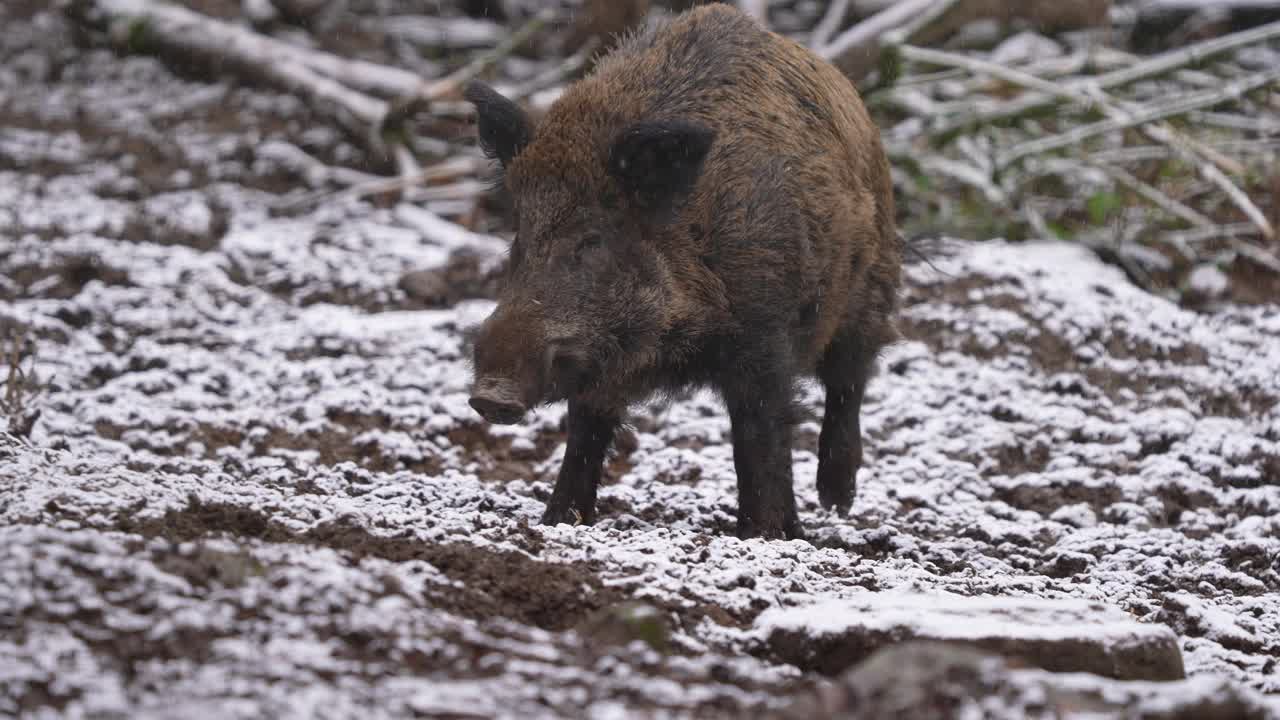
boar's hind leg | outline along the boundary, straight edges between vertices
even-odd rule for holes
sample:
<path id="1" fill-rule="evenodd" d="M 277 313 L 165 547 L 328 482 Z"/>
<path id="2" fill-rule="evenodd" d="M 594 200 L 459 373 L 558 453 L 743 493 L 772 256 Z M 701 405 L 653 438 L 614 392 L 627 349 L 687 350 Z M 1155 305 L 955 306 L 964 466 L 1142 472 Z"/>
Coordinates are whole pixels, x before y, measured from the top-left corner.
<path id="1" fill-rule="evenodd" d="M 788 374 L 779 372 L 734 379 L 723 390 L 731 421 L 734 461 L 738 484 L 738 536 L 745 539 L 752 537 L 799 539 L 803 537 L 794 498 L 791 450 L 791 434 L 793 394 L 793 380 Z"/>
<path id="2" fill-rule="evenodd" d="M 552 495 L 542 519 L 543 524 L 589 524 L 594 521 L 596 496 L 604 459 L 619 423 L 618 413 L 599 411 L 570 400 L 568 411 L 568 435 L 566 451 Z"/>
<path id="3" fill-rule="evenodd" d="M 855 477 L 862 460 L 862 446 L 860 426 L 860 411 L 865 387 L 874 367 L 874 352 L 868 352 L 852 333 L 847 330 L 837 336 L 825 351 L 819 371 L 826 390 L 824 418 L 819 440 L 819 464 L 817 474 L 817 487 L 821 505 L 845 513 L 851 507 L 855 492 Z"/>

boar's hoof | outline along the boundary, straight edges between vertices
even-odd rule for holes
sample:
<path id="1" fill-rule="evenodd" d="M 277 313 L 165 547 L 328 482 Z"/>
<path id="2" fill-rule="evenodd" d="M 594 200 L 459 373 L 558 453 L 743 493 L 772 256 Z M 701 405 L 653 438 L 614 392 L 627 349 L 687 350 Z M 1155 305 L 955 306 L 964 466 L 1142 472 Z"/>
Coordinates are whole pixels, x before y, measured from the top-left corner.
<path id="1" fill-rule="evenodd" d="M 561 507 L 548 506 L 541 519 L 541 524 L 548 525 L 566 524 L 570 525 L 591 524 L 594 519 L 591 513 L 583 513 L 573 507 Z"/>
<path id="2" fill-rule="evenodd" d="M 841 517 L 847 516 L 852 506 L 854 494 L 852 488 L 846 487 L 828 488 L 819 483 L 819 501 L 822 508 L 835 511 Z"/>
<path id="3" fill-rule="evenodd" d="M 483 380 L 478 382 L 469 401 L 471 406 L 488 422 L 496 424 L 514 424 L 520 421 L 527 409 L 520 400 L 520 393 L 513 382 L 501 380 Z"/>
<path id="4" fill-rule="evenodd" d="M 741 540 L 757 538 L 768 540 L 806 540 L 805 534 L 798 518 L 788 520 L 778 523 L 757 522 L 748 518 L 739 518 L 737 529 L 737 535 Z"/>

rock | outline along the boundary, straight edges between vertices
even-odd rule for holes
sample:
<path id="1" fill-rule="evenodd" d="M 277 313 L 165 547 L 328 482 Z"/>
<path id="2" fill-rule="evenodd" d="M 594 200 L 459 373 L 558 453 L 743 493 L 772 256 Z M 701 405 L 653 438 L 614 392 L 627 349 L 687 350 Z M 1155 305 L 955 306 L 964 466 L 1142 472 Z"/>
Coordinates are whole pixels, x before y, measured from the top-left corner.
<path id="1" fill-rule="evenodd" d="M 1019 65 L 1061 56 L 1063 52 L 1062 47 L 1055 41 L 1037 33 L 1029 31 L 1024 31 L 1013 36 L 1001 43 L 992 51 L 990 61 L 1004 65 Z"/>
<path id="2" fill-rule="evenodd" d="M 1007 659 L 946 643 L 907 643 L 883 649 L 830 685 L 800 699 L 782 713 L 781 717 L 808 720 L 820 718 L 1010 718 L 1143 718 L 1147 720 L 1216 720 L 1276 717 L 1277 709 L 1258 695 L 1222 679 L 1202 678 L 1171 683 L 1123 682 L 1082 674 L 1063 675 L 1020 667 Z"/>
<path id="3" fill-rule="evenodd" d="M 435 269 L 408 272 L 399 279 L 398 286 L 411 300 L 429 308 L 450 306 L 463 300 L 490 297 L 496 293 L 496 282 L 502 268 L 490 258 L 482 256 L 472 249 L 463 247 L 454 251 L 445 265 Z"/>
<path id="4" fill-rule="evenodd" d="M 1053 554 L 1047 563 L 1040 568 L 1041 572 L 1051 577 L 1064 578 L 1084 573 L 1093 565 L 1094 559 L 1091 555 L 1077 552 L 1064 551 Z"/>
<path id="5" fill-rule="evenodd" d="M 662 611 L 645 603 L 629 601 L 601 609 L 580 624 L 577 630 L 587 648 L 602 654 L 611 648 L 625 646 L 634 641 L 640 641 L 658 653 L 664 654 L 668 652 L 670 629 L 667 619 Z"/>
<path id="6" fill-rule="evenodd" d="M 1077 528 L 1094 527 L 1097 523 L 1096 514 L 1087 503 L 1076 503 L 1063 506 L 1051 513 L 1049 519 L 1058 522 Z"/>
<path id="7" fill-rule="evenodd" d="M 450 287 L 444 272 L 437 270 L 410 271 L 401 277 L 397 286 L 411 298 L 429 307 L 435 307 L 445 305 L 450 295 Z"/>
<path id="8" fill-rule="evenodd" d="M 171 245 L 188 245 L 203 250 L 209 250 L 217 246 L 228 227 L 228 220 L 225 213 L 211 205 L 203 193 L 196 191 L 180 191 L 150 196 L 141 205 L 142 210 L 134 229 L 134 241 Z"/>
<path id="9" fill-rule="evenodd" d="M 255 26 L 266 26 L 278 20 L 279 14 L 274 5 L 268 0 L 242 0 L 242 10 L 246 18 Z"/>
<path id="10" fill-rule="evenodd" d="M 1186 281 L 1187 286 L 1186 292 L 1196 300 L 1205 301 L 1217 299 L 1226 295 L 1230 289 L 1230 280 L 1224 272 L 1214 265 L 1205 263 L 1198 266 L 1192 270 Z"/>
<path id="11" fill-rule="evenodd" d="M 1185 677 L 1176 635 L 1168 627 L 1139 622 L 1115 607 L 1084 601 L 994 597 L 966 598 L 952 594 L 875 593 L 792 608 L 777 608 L 764 612 L 756 621 L 758 637 L 771 655 L 805 669 L 834 675 L 862 661 L 884 647 L 913 639 L 943 642 L 991 652 L 1054 672 L 1087 672 L 1118 679 L 1171 680 Z"/>

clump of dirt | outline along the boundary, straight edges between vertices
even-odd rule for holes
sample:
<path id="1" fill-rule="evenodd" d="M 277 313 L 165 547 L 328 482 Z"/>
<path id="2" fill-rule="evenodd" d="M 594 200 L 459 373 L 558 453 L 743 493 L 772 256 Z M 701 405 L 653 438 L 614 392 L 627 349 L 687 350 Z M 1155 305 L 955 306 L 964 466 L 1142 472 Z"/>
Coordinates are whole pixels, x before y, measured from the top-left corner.
<path id="1" fill-rule="evenodd" d="M 101 258 L 90 256 L 72 256 L 64 259 L 61 263 L 49 265 L 34 265 L 19 266 L 12 271 L 9 278 L 16 287 L 16 293 L 5 293 L 4 285 L 0 285 L 0 300 L 12 301 L 19 298 L 34 297 L 65 299 L 75 297 L 90 282 L 99 281 L 106 285 L 127 287 L 133 284 L 125 270 L 112 266 Z"/>
<path id="2" fill-rule="evenodd" d="M 595 571 L 580 565 L 541 561 L 519 552 L 493 549 L 464 543 L 431 543 L 411 536 L 381 537 L 344 519 L 325 523 L 298 534 L 286 529 L 258 510 L 221 502 L 206 502 L 191 496 L 186 506 L 152 518 L 137 519 L 123 514 L 115 520 L 116 529 L 149 537 L 160 537 L 175 543 L 221 534 L 276 543 L 298 543 L 324 547 L 349 554 L 355 560 L 371 557 L 397 563 L 424 561 L 448 576 L 455 584 L 433 588 L 432 601 L 441 609 L 480 621 L 500 616 L 555 632 L 570 629 L 593 613 L 622 599 L 619 592 L 604 585 Z M 232 572 L 222 572 L 225 558 L 217 557 L 179 566 L 183 576 L 243 579 L 243 572 L 227 565 Z"/>
<path id="3" fill-rule="evenodd" d="M 472 249 L 461 249 L 454 252 L 443 267 L 406 273 L 399 281 L 398 286 L 407 296 L 411 308 L 439 308 L 451 306 L 463 300 L 495 297 L 497 293 L 497 284 L 502 272 L 502 267 L 486 265 L 484 258 Z"/>
<path id="4" fill-rule="evenodd" d="M 1125 498 L 1123 492 L 1117 484 L 1109 482 L 1101 482 L 1093 484 L 1084 484 L 1062 480 L 1051 480 L 1043 483 L 1030 482 L 1026 483 L 1012 482 L 994 487 L 994 497 L 1016 508 L 1035 511 L 1047 517 L 1062 506 L 1084 503 L 1097 513 Z"/>
<path id="5" fill-rule="evenodd" d="M 158 537 L 174 543 L 186 542 L 213 535 L 224 534 L 270 542 L 296 542 L 295 534 L 271 521 L 265 514 L 254 509 L 221 502 L 205 502 L 192 495 L 183 508 L 169 510 L 163 516 L 139 518 L 134 515 L 145 506 L 136 505 L 118 514 L 113 523 L 115 529 L 151 538 Z"/>
<path id="6" fill-rule="evenodd" d="M 319 464 L 331 466 L 347 462 L 352 462 L 371 471 L 388 472 L 403 470 L 431 475 L 438 474 L 442 469 L 441 457 L 431 454 L 407 456 L 385 452 L 377 442 L 359 440 L 361 434 L 371 430 L 387 430 L 393 427 L 389 418 L 376 414 L 333 413 L 329 417 L 331 423 L 320 429 L 298 433 L 276 426 L 267 427 L 264 433 L 255 432 L 261 426 L 244 428 L 198 423 L 189 428 L 165 428 L 171 433 L 158 441 L 156 436 L 144 433 L 130 436 L 127 442 L 136 449 L 143 449 L 161 457 L 182 457 L 189 454 L 189 444 L 195 442 L 203 446 L 205 459 L 216 459 L 221 448 L 242 448 L 251 456 L 269 456 L 275 451 L 315 452 Z M 131 429 L 105 420 L 94 425 L 95 434 L 105 438 L 125 442 L 125 433 Z"/>
<path id="7" fill-rule="evenodd" d="M 536 433 L 532 447 L 517 445 L 508 436 L 492 437 L 481 424 L 466 424 L 447 432 L 448 443 L 452 446 L 462 448 L 466 463 L 476 463 L 476 474 L 487 481 L 505 483 L 517 479 L 527 479 L 535 477 L 534 466 L 549 457 L 566 438 L 565 433 L 558 431 Z"/>
<path id="8" fill-rule="evenodd" d="M 158 568 L 173 575 L 184 578 L 195 588 L 207 588 L 215 586 L 240 587 L 252 577 L 263 575 L 266 567 L 247 551 L 223 551 L 201 543 L 185 552 L 179 552 L 172 546 L 152 553 L 153 560 Z"/>

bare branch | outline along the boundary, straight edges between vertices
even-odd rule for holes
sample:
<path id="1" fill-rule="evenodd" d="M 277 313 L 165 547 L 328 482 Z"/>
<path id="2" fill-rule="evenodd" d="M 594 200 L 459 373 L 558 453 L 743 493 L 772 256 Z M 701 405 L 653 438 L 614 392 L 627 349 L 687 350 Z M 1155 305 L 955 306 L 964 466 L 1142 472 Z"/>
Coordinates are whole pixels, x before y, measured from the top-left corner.
<path id="1" fill-rule="evenodd" d="M 929 9 L 935 0 L 902 0 L 847 30 L 817 52 L 834 64 L 855 83 L 880 64 L 881 39 L 884 34 L 907 23 Z"/>
<path id="2" fill-rule="evenodd" d="M 384 116 L 376 123 L 377 134 L 383 136 L 399 134 L 407 120 L 414 115 L 427 110 L 434 101 L 458 95 L 466 83 L 485 72 L 496 63 L 514 52 L 554 19 L 554 14 L 547 9 L 536 15 L 498 46 L 445 77 L 437 80 L 419 82 L 416 86 L 393 101 Z"/>
<path id="3" fill-rule="evenodd" d="M 292 46 L 232 24 L 213 19 L 160 0 L 72 0 L 63 8 L 71 17 L 87 25 L 109 29 L 116 42 L 128 50 L 146 49 L 161 55 L 209 68 L 226 68 L 253 82 L 279 87 L 300 97 L 322 116 L 327 117 L 368 148 L 375 157 L 386 158 L 386 151 L 368 129 L 387 111 L 386 102 L 343 83 L 384 90 L 418 80 L 411 73 L 374 64 L 345 60 L 336 56 Z"/>
<path id="4" fill-rule="evenodd" d="M 1050 137 L 1027 142 L 1012 148 L 1000 156 L 998 166 L 1005 167 L 1027 155 L 1047 152 L 1078 143 L 1101 134 L 1146 124 L 1213 106 L 1228 100 L 1237 99 L 1247 93 L 1280 80 L 1280 68 L 1257 73 L 1227 84 L 1219 90 L 1202 92 L 1184 96 L 1164 105 L 1148 107 L 1110 119 L 1074 128 L 1064 133 Z M 1055 90 L 1056 95 L 1073 99 L 1079 97 L 1079 93 L 1065 88 Z M 1096 105 L 1094 101 L 1086 97 L 1085 104 Z"/>
<path id="5" fill-rule="evenodd" d="M 820 50 L 826 46 L 844 22 L 849 12 L 851 0 L 833 0 L 828 7 L 827 11 L 812 33 L 809 43 L 810 47 L 816 50 Z"/>
<path id="6" fill-rule="evenodd" d="M 1124 68 L 1095 77 L 1083 79 L 1067 83 L 1067 89 L 1082 90 L 1085 86 L 1107 90 L 1171 72 L 1235 49 L 1263 42 L 1280 36 L 1280 21 L 1193 45 L 1183 49 L 1162 54 Z M 938 132 L 949 133 L 967 127 L 979 126 L 1026 115 L 1051 106 L 1063 97 L 1058 94 L 1032 94 L 992 108 L 981 109 L 967 115 L 947 121 L 937 128 Z"/>
<path id="7" fill-rule="evenodd" d="M 1095 165 L 1117 182 L 1129 188 L 1156 206 L 1170 214 L 1181 219 L 1194 227 L 1212 227 L 1216 224 L 1201 213 L 1170 197 L 1156 188 L 1140 180 L 1121 168 L 1104 164 Z"/>
<path id="8" fill-rule="evenodd" d="M 339 202 L 345 200 L 401 191 L 434 182 L 449 181 L 474 175 L 482 171 L 489 164 L 479 157 L 459 156 L 422 169 L 415 174 L 388 178 L 375 177 L 341 190 L 316 192 L 280 204 L 272 209 L 279 214 L 287 214 L 304 211 L 324 202 Z"/>

